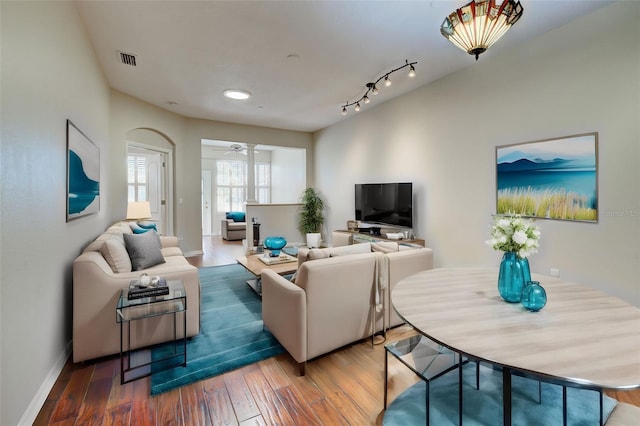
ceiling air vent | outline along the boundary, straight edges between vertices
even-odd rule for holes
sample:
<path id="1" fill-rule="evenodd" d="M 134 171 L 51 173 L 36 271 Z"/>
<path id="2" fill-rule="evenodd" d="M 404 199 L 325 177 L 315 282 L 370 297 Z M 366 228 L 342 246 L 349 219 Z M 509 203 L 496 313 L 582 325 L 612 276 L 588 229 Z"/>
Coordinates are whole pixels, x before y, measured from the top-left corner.
<path id="1" fill-rule="evenodd" d="M 136 55 L 131 54 L 123 52 L 119 52 L 119 55 L 121 63 L 126 64 L 124 65 L 136 66 Z"/>

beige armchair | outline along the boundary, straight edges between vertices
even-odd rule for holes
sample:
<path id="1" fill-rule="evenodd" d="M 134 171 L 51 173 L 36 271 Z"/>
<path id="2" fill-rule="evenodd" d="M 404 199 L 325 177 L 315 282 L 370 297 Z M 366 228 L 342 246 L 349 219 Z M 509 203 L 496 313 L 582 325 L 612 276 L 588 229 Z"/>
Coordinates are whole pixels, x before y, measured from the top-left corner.
<path id="1" fill-rule="evenodd" d="M 294 283 L 268 270 L 262 272 L 262 309 L 264 325 L 285 348 L 298 364 L 300 374 L 304 375 L 305 365 L 307 361 L 353 342 L 366 338 L 403 322 L 396 314 L 390 302 L 390 293 L 400 279 L 419 271 L 433 268 L 433 251 L 427 248 L 409 249 L 390 253 L 370 252 L 370 245 L 359 245 L 316 250 L 313 254 L 306 250 L 299 250 L 299 267 Z M 328 257 L 311 260 L 309 254 L 320 255 L 323 250 Z M 357 254 L 349 253 L 350 250 L 367 250 Z"/>
<path id="2" fill-rule="evenodd" d="M 306 361 L 372 335 L 372 315 L 374 308 L 374 301 L 376 259 L 381 253 L 366 253 L 347 256 L 328 258 L 305 262 L 298 271 L 295 284 L 270 270 L 262 271 L 262 309 L 264 325 L 285 348 L 298 364 L 300 373 L 304 375 Z"/>
<path id="3" fill-rule="evenodd" d="M 242 240 L 246 238 L 246 222 L 236 222 L 231 219 L 221 219 L 221 235 L 224 240 Z"/>
<path id="4" fill-rule="evenodd" d="M 429 248 L 400 251 L 386 254 L 388 262 L 388 289 L 385 293 L 385 304 L 387 308 L 385 310 L 385 330 L 403 324 L 405 321 L 398 316 L 391 302 L 391 295 L 395 286 L 403 279 L 418 272 L 434 268 L 433 250 Z"/>

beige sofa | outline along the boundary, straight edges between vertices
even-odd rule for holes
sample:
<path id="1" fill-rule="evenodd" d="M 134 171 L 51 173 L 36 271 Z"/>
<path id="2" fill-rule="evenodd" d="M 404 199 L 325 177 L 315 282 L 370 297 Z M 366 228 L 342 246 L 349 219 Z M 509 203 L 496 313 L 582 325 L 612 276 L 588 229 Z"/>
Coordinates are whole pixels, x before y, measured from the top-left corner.
<path id="1" fill-rule="evenodd" d="M 390 292 L 400 279 L 419 271 L 433 268 L 433 251 L 427 248 L 419 248 L 388 252 L 388 246 L 381 251 L 372 251 L 374 245 L 369 243 L 324 249 L 300 249 L 298 254 L 299 266 L 294 283 L 268 269 L 262 272 L 262 309 L 264 325 L 286 349 L 299 365 L 300 374 L 304 375 L 305 363 L 309 360 L 402 323 L 390 304 Z"/>
<path id="2" fill-rule="evenodd" d="M 128 222 L 118 222 L 110 227 L 86 247 L 82 253 L 73 261 L 73 361 L 78 362 L 118 353 L 120 349 L 120 326 L 116 321 L 116 307 L 121 290 L 127 287 L 131 281 L 137 279 L 143 273 L 153 276 L 160 276 L 170 280 L 182 280 L 187 296 L 187 336 L 193 336 L 199 334 L 200 320 L 200 286 L 197 268 L 189 264 L 183 255 L 176 237 L 160 236 L 162 263 L 140 270 L 132 272 L 124 242 L 124 234 L 133 234 Z M 131 344 L 133 348 L 169 341 L 173 339 L 173 316 L 161 316 L 133 322 L 131 326 Z M 178 330 L 182 329 L 183 317 L 178 315 Z"/>

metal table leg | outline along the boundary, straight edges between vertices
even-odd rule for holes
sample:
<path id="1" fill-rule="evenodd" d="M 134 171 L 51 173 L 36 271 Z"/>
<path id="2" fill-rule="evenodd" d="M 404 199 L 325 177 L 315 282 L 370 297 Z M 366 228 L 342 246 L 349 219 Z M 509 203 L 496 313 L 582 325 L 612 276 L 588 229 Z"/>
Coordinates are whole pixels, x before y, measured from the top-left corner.
<path id="1" fill-rule="evenodd" d="M 506 426 L 511 426 L 512 422 L 511 409 L 511 371 L 508 367 L 503 367 L 503 424 Z"/>

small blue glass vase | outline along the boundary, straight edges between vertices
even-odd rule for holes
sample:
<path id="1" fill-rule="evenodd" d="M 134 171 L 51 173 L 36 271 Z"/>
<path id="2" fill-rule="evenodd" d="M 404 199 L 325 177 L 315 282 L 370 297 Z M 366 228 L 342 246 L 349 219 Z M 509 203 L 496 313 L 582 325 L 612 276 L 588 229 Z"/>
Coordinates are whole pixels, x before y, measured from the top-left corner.
<path id="1" fill-rule="evenodd" d="M 501 297 L 506 301 L 512 303 L 516 303 L 521 301 L 522 290 L 526 282 L 531 280 L 529 264 L 527 258 L 519 258 L 516 252 L 504 252 L 499 271 L 498 284 L 498 290 Z"/>
<path id="2" fill-rule="evenodd" d="M 264 248 L 271 250 L 270 257 L 278 257 L 282 248 L 286 246 L 287 242 L 285 238 L 280 236 L 269 236 L 264 241 Z"/>
<path id="3" fill-rule="evenodd" d="M 522 290 L 521 303 L 527 310 L 532 311 L 538 311 L 543 308 L 546 304 L 547 300 L 546 292 L 544 288 L 542 287 L 538 281 L 528 281 Z"/>

